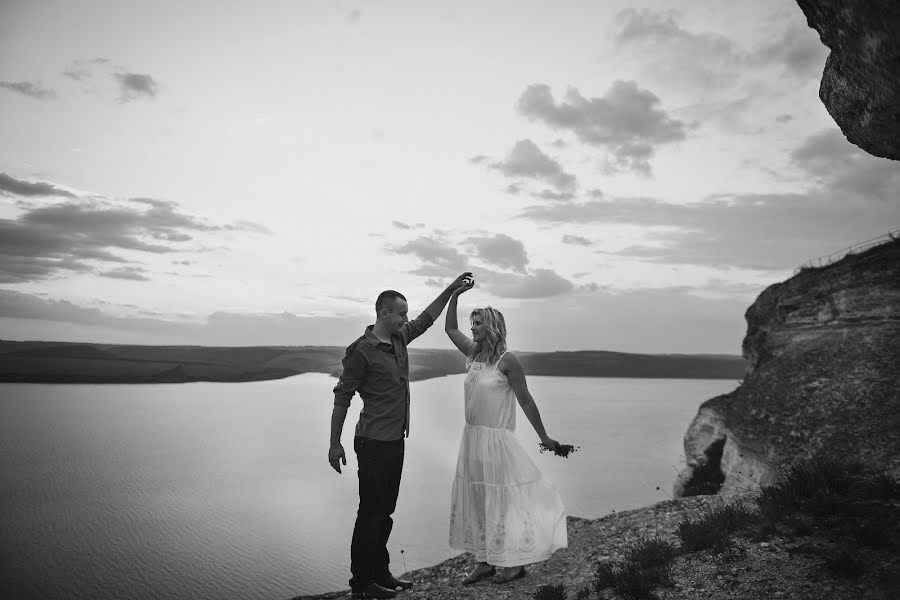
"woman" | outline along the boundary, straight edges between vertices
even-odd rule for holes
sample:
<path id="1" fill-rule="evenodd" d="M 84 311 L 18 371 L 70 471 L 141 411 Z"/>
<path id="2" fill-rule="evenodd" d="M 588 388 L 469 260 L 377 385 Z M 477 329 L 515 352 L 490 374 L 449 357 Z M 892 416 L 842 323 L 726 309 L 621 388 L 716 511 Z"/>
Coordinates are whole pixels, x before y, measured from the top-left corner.
<path id="1" fill-rule="evenodd" d="M 503 314 L 490 307 L 474 310 L 470 315 L 472 340 L 457 328 L 457 297 L 474 286 L 474 281 L 469 279 L 451 295 L 446 315 L 445 330 L 458 349 L 467 355 L 467 376 L 465 380 L 465 423 L 452 493 L 450 528 L 450 547 L 473 552 L 478 563 L 461 583 L 469 585 L 493 574 L 496 583 L 505 583 L 525 576 L 525 565 L 548 559 L 556 549 L 567 547 L 566 515 L 559 493 L 553 485 L 544 479 L 515 436 L 515 398 L 545 446 L 554 451 L 559 443 L 546 434 L 537 406 L 527 387 L 524 371 L 517 357 L 506 349 L 506 329 Z"/>

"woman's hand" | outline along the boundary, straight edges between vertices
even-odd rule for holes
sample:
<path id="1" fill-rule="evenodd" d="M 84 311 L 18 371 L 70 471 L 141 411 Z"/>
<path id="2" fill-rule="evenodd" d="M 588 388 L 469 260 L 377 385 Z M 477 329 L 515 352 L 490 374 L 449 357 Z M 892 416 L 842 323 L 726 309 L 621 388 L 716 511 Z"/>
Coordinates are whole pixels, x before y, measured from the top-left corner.
<path id="1" fill-rule="evenodd" d="M 541 445 L 546 446 L 547 450 L 552 451 L 555 453 L 558 451 L 560 445 L 559 442 L 549 437 L 546 437 L 541 440 Z"/>

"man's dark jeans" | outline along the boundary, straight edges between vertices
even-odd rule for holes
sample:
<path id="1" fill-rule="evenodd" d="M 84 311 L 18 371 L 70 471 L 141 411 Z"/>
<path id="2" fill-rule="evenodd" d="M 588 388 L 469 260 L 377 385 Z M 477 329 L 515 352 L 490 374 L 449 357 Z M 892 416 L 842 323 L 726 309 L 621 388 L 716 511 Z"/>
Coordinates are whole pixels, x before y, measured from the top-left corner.
<path id="1" fill-rule="evenodd" d="M 363 590 L 370 582 L 382 580 L 389 571 L 389 554 L 386 547 L 393 523 L 391 516 L 395 509 L 399 491 L 404 455 L 404 440 L 383 441 L 362 437 L 354 437 L 354 449 L 357 454 L 360 502 L 351 544 L 351 569 L 352 577 L 349 582 L 352 590 Z"/>

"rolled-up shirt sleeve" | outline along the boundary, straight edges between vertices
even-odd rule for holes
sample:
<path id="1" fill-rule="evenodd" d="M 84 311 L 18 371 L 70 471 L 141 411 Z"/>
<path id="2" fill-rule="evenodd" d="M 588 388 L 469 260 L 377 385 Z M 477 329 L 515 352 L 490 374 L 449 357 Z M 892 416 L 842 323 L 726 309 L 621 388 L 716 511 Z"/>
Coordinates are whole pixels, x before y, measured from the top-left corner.
<path id="1" fill-rule="evenodd" d="M 400 332 L 406 344 L 408 344 L 421 335 L 434 323 L 434 320 L 429 312 L 425 311 L 415 319 L 404 324 L 401 328 Z"/>
<path id="2" fill-rule="evenodd" d="M 363 381 L 366 373 L 366 360 L 364 355 L 356 347 L 348 349 L 342 362 L 343 367 L 343 371 L 336 385 L 333 390 L 334 394 L 334 405 L 349 408 L 353 396 Z"/>

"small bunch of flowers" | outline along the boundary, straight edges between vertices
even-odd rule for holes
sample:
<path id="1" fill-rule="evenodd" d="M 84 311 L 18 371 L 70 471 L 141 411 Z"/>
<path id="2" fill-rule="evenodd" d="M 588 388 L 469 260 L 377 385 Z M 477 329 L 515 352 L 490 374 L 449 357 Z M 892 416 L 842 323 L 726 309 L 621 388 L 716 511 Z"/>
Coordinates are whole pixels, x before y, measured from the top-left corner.
<path id="1" fill-rule="evenodd" d="M 575 446 L 568 444 L 557 444 L 556 448 L 552 449 L 542 442 L 539 445 L 541 453 L 552 450 L 557 456 L 561 456 L 567 459 L 569 454 L 573 453 L 580 449 L 580 446 Z"/>

